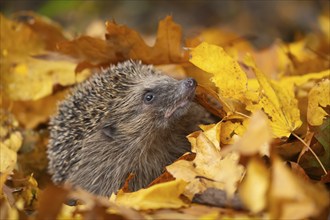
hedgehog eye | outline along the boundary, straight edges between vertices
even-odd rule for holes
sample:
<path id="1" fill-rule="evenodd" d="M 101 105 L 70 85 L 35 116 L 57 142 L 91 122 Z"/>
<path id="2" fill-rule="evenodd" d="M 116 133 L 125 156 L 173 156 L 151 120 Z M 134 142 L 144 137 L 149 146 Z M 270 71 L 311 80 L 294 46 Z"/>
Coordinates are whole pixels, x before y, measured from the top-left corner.
<path id="1" fill-rule="evenodd" d="M 154 93 L 150 92 L 146 92 L 148 93 L 145 93 L 144 98 L 144 103 L 147 104 L 151 104 L 153 101 L 155 97 Z"/>

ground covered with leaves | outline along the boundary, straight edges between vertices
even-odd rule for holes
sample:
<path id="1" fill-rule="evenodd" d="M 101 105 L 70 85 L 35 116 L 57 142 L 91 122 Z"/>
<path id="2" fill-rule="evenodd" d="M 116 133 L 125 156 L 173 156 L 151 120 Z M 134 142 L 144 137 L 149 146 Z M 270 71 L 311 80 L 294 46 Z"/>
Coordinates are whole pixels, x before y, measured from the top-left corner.
<path id="1" fill-rule="evenodd" d="M 112 21 L 107 21 L 98 32 L 99 36 L 84 35 L 73 37 L 54 22 L 37 14 L 24 12 L 15 14 L 11 19 L 0 14 L 1 24 L 1 112 L 0 142 L 1 152 L 0 182 L 1 194 L 0 219 L 95 219 L 99 218 L 134 219 L 216 219 L 220 218 L 283 219 L 325 219 L 329 217 L 330 148 L 330 60 L 330 18 L 321 14 L 318 21 L 319 32 L 297 37 L 293 43 L 284 43 L 280 39 L 264 50 L 258 50 L 245 38 L 230 32 L 214 28 L 204 29 L 197 36 L 183 39 L 181 27 L 169 16 L 160 21 L 154 44 L 132 29 Z M 127 184 L 109 198 L 97 197 L 79 189 L 74 190 L 68 186 L 59 187 L 52 185 L 47 171 L 47 158 L 45 153 L 48 140 L 47 124 L 51 115 L 55 113 L 57 103 L 64 99 L 70 88 L 83 81 L 99 69 L 129 59 L 140 60 L 144 63 L 151 64 L 175 78 L 192 77 L 198 81 L 196 100 L 220 120 L 215 124 L 200 126 L 201 130 L 191 134 L 187 137 L 191 144 L 191 150 L 165 169 L 163 174 L 144 189 L 134 192 L 128 192 Z M 78 205 L 71 206 L 66 205 L 71 198 L 78 199 Z"/>

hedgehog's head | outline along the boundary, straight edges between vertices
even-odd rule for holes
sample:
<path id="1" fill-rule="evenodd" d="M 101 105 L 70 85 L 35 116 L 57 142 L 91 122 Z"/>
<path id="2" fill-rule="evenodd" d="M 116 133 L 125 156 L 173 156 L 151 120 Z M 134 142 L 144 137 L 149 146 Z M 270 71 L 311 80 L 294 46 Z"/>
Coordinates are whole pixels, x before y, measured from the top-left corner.
<path id="1" fill-rule="evenodd" d="M 111 121 L 115 121 L 119 123 L 108 128 L 123 129 L 130 130 L 134 133 L 143 130 L 165 129 L 174 124 L 183 116 L 188 113 L 190 105 L 195 95 L 195 91 L 197 83 L 194 79 L 190 78 L 179 80 L 174 79 L 155 70 L 153 67 L 130 61 L 128 61 L 112 68 L 110 72 L 116 73 L 111 76 L 113 83 L 113 89 L 115 96 L 112 102 L 109 118 L 109 125 L 111 125 Z M 129 129 L 122 127 L 123 126 L 129 126 Z"/>

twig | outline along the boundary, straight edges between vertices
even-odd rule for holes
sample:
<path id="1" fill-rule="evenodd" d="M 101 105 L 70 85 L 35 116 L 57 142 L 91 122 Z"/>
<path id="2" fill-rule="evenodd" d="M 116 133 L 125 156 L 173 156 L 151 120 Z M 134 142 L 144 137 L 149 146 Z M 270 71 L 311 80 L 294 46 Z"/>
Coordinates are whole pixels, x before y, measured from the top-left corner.
<path id="1" fill-rule="evenodd" d="M 303 145 L 305 145 L 311 152 L 314 156 L 316 160 L 317 160 L 321 167 L 324 173 L 327 174 L 327 172 L 324 166 L 321 161 L 320 161 L 318 157 L 308 144 L 302 139 L 297 135 L 294 133 L 291 134 L 297 138 L 297 139 L 303 143 Z"/>

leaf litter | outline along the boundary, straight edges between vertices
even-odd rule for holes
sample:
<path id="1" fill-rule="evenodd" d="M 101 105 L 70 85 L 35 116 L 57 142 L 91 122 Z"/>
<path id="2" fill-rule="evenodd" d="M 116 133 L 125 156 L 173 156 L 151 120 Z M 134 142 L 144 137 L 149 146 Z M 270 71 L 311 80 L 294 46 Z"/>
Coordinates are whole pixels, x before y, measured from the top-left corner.
<path id="1" fill-rule="evenodd" d="M 160 21 L 154 46 L 148 46 L 140 34 L 127 26 L 110 21 L 105 22 L 105 38 L 82 36 L 74 39 L 64 32 L 58 24 L 36 14 L 23 12 L 9 19 L 1 15 L 1 101 L 1 128 L 0 132 L 1 160 L 1 186 L 1 218 L 17 219 L 27 215 L 31 218 L 84 219 L 106 218 L 129 219 L 143 218 L 148 219 L 165 218 L 180 219 L 195 218 L 206 219 L 237 218 L 290 219 L 327 218 L 329 209 L 329 192 L 325 186 L 329 181 L 330 160 L 329 137 L 329 82 L 330 72 L 329 51 L 323 50 L 330 47 L 329 34 L 329 17 L 321 16 L 319 22 L 321 33 L 313 33 L 292 43 L 285 43 L 278 41 L 263 51 L 257 50 L 244 38 L 215 28 L 202 30 L 200 35 L 183 41 L 181 27 L 169 16 Z M 46 160 L 45 152 L 48 134 L 41 132 L 56 109 L 56 103 L 64 98 L 69 88 L 82 81 L 99 69 L 127 59 L 140 59 L 145 63 L 152 64 L 177 78 L 193 77 L 198 81 L 197 100 L 212 113 L 222 118 L 217 124 L 201 125 L 201 130 L 191 134 L 187 137 L 191 144 L 191 151 L 167 167 L 165 172 L 146 188 L 135 192 L 129 192 L 123 188 L 109 198 L 94 196 L 80 189 L 73 189 L 68 185 L 58 187 L 51 184 L 43 163 L 32 163 L 33 159 Z M 241 207 L 235 209 L 232 201 L 240 201 Z M 199 196 L 203 196 L 203 202 L 197 203 Z M 76 201 L 74 206 L 67 206 L 71 201 Z"/>

